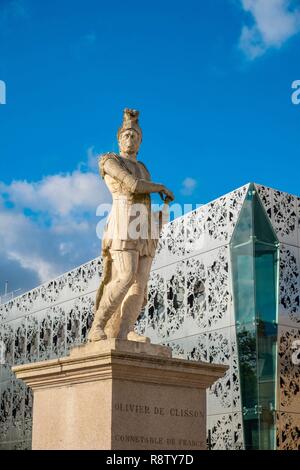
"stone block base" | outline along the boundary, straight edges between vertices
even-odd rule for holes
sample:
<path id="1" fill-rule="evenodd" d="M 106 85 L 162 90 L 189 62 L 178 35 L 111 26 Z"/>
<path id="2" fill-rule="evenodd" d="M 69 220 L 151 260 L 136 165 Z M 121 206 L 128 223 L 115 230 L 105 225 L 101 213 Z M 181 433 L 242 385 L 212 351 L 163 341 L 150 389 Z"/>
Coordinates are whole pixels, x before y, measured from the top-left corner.
<path id="1" fill-rule="evenodd" d="M 73 349 L 69 357 L 14 367 L 15 375 L 33 389 L 34 395 L 33 418 L 33 449 L 120 449 L 136 450 L 145 449 L 156 450 L 160 449 L 193 450 L 206 448 L 206 389 L 225 373 L 227 367 L 172 358 L 170 349 L 163 346 L 112 339 L 95 343 L 90 343 Z"/>

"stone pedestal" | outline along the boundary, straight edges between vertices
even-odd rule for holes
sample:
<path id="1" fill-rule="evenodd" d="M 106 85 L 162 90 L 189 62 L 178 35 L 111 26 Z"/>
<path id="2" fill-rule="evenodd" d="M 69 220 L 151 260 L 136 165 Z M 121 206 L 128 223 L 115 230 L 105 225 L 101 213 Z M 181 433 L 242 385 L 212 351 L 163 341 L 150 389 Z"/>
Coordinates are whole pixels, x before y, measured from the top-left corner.
<path id="1" fill-rule="evenodd" d="M 84 345 L 73 349 L 69 357 L 13 367 L 16 377 L 23 380 L 34 391 L 33 418 L 33 449 L 128 449 L 132 450 L 185 449 L 193 450 L 206 448 L 206 389 L 226 372 L 227 367 L 192 361 L 172 359 L 170 348 L 151 344 L 117 340 L 113 339 Z"/>

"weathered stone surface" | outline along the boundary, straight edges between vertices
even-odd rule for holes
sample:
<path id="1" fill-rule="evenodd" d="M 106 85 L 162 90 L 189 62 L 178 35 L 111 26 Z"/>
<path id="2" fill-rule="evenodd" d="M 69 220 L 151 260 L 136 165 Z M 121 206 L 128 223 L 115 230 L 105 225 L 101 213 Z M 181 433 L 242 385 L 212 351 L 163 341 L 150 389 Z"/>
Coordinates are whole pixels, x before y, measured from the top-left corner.
<path id="1" fill-rule="evenodd" d="M 134 332 L 134 325 L 143 307 L 147 302 L 147 285 L 154 255 L 157 247 L 160 231 L 168 216 L 168 203 L 174 199 L 173 193 L 162 184 L 152 182 L 150 174 L 146 167 L 137 157 L 142 138 L 142 134 L 138 121 L 139 112 L 131 109 L 125 109 L 123 122 L 118 132 L 118 139 L 120 154 L 110 152 L 102 155 L 99 161 L 99 167 L 100 173 L 112 195 L 113 204 L 104 230 L 102 242 L 102 252 L 104 263 L 102 279 L 96 295 L 95 312 L 94 320 L 88 336 L 89 341 L 97 341 L 109 338 L 118 338 L 126 340 L 146 342 L 147 338 Z M 154 213 L 151 209 L 151 193 L 159 193 L 164 202 L 162 210 Z"/>
<path id="2" fill-rule="evenodd" d="M 34 393 L 33 426 L 33 449 L 202 449 L 206 449 L 206 389 L 225 373 L 227 367 L 205 363 L 170 358 L 170 349 L 166 347 L 129 341 L 108 340 L 88 344 L 73 350 L 70 356 L 60 359 L 18 366 L 14 368 L 15 375 L 32 388 Z"/>

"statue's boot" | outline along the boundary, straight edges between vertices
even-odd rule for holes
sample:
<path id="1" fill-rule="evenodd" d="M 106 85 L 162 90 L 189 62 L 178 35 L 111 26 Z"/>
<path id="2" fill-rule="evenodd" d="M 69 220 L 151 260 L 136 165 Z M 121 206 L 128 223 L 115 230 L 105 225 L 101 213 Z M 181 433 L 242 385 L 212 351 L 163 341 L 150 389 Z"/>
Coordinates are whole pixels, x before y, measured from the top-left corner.
<path id="1" fill-rule="evenodd" d="M 150 343 L 150 339 L 144 335 L 140 335 L 134 331 L 135 324 L 141 309 L 143 301 L 143 295 L 132 294 L 125 298 L 123 304 L 121 308 L 121 316 L 120 329 L 118 334 L 118 338 L 121 339 L 140 342 L 145 342 Z"/>
<path id="2" fill-rule="evenodd" d="M 118 336 L 118 339 L 120 339 L 139 342 L 150 343 L 150 339 L 148 337 L 139 334 L 134 331 L 134 327 L 135 321 L 133 325 L 131 325 L 122 323 Z"/>
<path id="3" fill-rule="evenodd" d="M 139 342 L 150 343 L 150 338 L 143 335 L 140 335 L 133 330 L 131 331 L 129 331 L 127 335 L 127 339 L 131 341 L 135 341 Z"/>
<path id="4" fill-rule="evenodd" d="M 110 317 L 110 311 L 107 309 L 105 309 L 100 306 L 96 312 L 92 326 L 87 337 L 88 341 L 93 342 L 107 339 L 107 335 L 105 333 L 104 329 L 107 322 Z"/>
<path id="5" fill-rule="evenodd" d="M 131 272 L 127 270 L 124 275 L 123 271 L 121 276 L 116 276 L 116 279 L 105 286 L 98 308 L 95 314 L 94 320 L 90 331 L 88 335 L 88 341 L 97 341 L 107 339 L 107 335 L 105 332 L 105 328 L 110 319 L 113 319 L 114 314 L 116 314 L 122 301 L 126 295 L 132 281 L 132 276 Z M 123 264 L 126 266 L 125 262 L 123 258 Z M 129 263 L 127 258 L 127 263 Z"/>

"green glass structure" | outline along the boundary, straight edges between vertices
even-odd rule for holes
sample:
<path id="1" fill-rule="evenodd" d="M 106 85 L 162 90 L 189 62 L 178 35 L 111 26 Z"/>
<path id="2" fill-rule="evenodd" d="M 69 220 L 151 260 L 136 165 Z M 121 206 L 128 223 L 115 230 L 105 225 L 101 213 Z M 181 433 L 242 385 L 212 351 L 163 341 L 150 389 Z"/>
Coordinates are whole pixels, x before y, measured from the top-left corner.
<path id="1" fill-rule="evenodd" d="M 237 336 L 243 416 L 244 440 L 246 449 L 275 449 L 276 368 L 277 364 L 277 310 L 279 259 L 279 243 L 253 184 L 250 185 L 230 244 L 232 268 L 235 317 Z"/>

